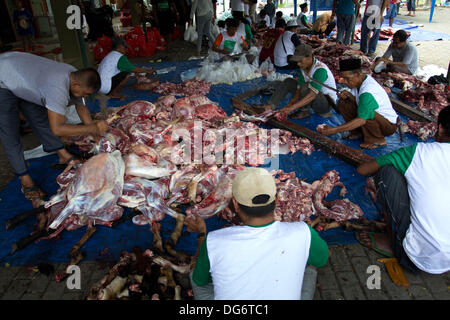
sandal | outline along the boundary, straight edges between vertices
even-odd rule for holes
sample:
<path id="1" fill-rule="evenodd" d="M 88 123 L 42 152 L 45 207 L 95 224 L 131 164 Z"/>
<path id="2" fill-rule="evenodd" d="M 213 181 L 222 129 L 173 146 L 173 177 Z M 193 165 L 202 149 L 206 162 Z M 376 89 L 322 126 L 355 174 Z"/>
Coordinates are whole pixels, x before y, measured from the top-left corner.
<path id="1" fill-rule="evenodd" d="M 21 191 L 26 199 L 31 201 L 35 199 L 40 199 L 45 197 L 46 195 L 40 188 L 35 185 L 32 186 L 24 188 L 22 185 L 21 190 Z"/>
<path id="2" fill-rule="evenodd" d="M 67 166 L 73 161 L 81 161 L 81 159 L 80 158 L 76 156 L 71 156 L 66 162 L 62 163 L 56 163 L 51 165 L 50 167 L 53 169 L 58 170 L 62 170 L 66 169 Z"/>
<path id="3" fill-rule="evenodd" d="M 360 144 L 360 147 L 364 149 L 374 149 L 385 146 L 388 144 L 385 142 L 383 143 L 371 143 L 373 144 L 368 143 L 364 143 Z"/>
<path id="4" fill-rule="evenodd" d="M 379 248 L 378 247 L 372 235 L 374 233 L 372 232 L 367 232 L 367 233 L 369 236 L 372 246 L 365 244 L 361 237 L 361 233 L 363 232 L 356 232 L 355 235 L 356 240 L 363 246 L 369 249 L 373 250 L 378 253 L 388 258 L 392 258 L 395 257 L 391 254 Z"/>

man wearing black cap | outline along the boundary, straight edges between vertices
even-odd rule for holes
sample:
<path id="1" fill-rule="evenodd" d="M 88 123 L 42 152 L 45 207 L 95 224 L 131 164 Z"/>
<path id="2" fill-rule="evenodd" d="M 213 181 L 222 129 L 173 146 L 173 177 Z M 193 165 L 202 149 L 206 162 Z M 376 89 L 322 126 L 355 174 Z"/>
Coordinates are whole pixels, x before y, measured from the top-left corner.
<path id="1" fill-rule="evenodd" d="M 364 138 L 360 148 L 372 149 L 386 145 L 385 137 L 393 134 L 396 130 L 397 126 L 398 116 L 394 110 L 388 95 L 381 85 L 369 75 L 361 72 L 361 59 L 347 59 L 345 60 L 340 60 L 340 72 L 345 84 L 351 89 L 351 93 L 348 91 L 344 91 L 338 95 L 340 97 L 337 108 L 347 123 L 336 127 L 330 127 L 326 125 L 323 129 L 318 129 L 319 132 L 325 135 L 329 135 L 345 131 L 351 131 L 350 139 Z"/>
<path id="2" fill-rule="evenodd" d="M 316 270 L 306 266 L 323 267 L 328 261 L 328 247 L 316 232 L 304 222 L 286 222 L 274 221 L 274 212 L 276 205 L 277 192 L 274 177 L 264 168 L 247 168 L 237 174 L 232 184 L 232 203 L 243 225 L 220 229 L 206 234 L 207 230 L 205 223 L 199 215 L 189 216 L 185 221 L 189 232 L 196 232 L 199 246 L 198 255 L 192 277 L 192 283 L 195 299 L 234 300 L 286 300 L 313 299 L 316 279 Z"/>
<path id="3" fill-rule="evenodd" d="M 105 94 L 113 98 L 125 99 L 125 95 L 119 93 L 119 92 L 127 82 L 129 79 L 131 72 L 138 73 L 155 74 L 155 69 L 140 68 L 135 66 L 130 62 L 125 54 L 127 48 L 129 48 L 128 44 L 121 38 L 116 36 L 112 38 L 112 50 L 101 62 L 98 68 L 98 71 L 100 75 L 102 84 L 99 92 Z"/>
<path id="4" fill-rule="evenodd" d="M 299 27 L 299 30 L 300 34 L 311 34 L 313 25 L 309 23 L 306 14 L 308 11 L 308 3 L 304 3 L 299 6 L 301 10 L 298 16 L 297 17 L 297 23 Z"/>
<path id="5" fill-rule="evenodd" d="M 297 46 L 290 60 L 300 68 L 299 72 L 298 81 L 289 77 L 279 85 L 265 107 L 267 109 L 275 109 L 284 99 L 289 91 L 294 95 L 287 105 L 278 112 L 280 118 L 286 118 L 290 113 L 298 111 L 291 116 L 294 118 L 302 118 L 309 115 L 309 108 L 311 107 L 315 113 L 325 117 L 329 117 L 331 108 L 336 104 L 337 100 L 336 92 L 322 85 L 323 84 L 332 88 L 336 88 L 336 83 L 333 75 L 328 66 L 314 57 L 312 47 L 306 44 L 302 44 Z"/>

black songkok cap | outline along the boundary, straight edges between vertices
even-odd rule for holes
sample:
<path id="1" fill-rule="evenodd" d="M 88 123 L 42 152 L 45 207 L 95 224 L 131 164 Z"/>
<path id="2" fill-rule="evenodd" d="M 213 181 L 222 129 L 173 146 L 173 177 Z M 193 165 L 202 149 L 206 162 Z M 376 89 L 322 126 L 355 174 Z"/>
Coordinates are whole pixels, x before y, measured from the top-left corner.
<path id="1" fill-rule="evenodd" d="M 357 59 L 352 58 L 350 59 L 340 60 L 339 63 L 339 68 L 341 72 L 344 71 L 349 71 L 361 69 L 361 59 L 357 58 Z"/>

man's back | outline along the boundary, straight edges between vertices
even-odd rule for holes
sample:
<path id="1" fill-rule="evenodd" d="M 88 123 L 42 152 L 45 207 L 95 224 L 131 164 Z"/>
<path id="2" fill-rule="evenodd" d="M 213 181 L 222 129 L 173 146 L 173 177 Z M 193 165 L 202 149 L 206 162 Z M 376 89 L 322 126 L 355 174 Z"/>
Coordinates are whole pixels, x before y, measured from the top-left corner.
<path id="1" fill-rule="evenodd" d="M 65 114 L 65 108 L 69 100 L 69 87 L 70 83 L 69 74 L 77 70 L 73 66 L 63 63 L 56 62 L 52 60 L 27 53 L 15 52 L 8 52 L 0 55 L 0 88 L 6 88 L 19 98 L 46 107 L 51 110 L 60 114 Z"/>
<path id="2" fill-rule="evenodd" d="M 310 250 L 311 238 L 310 230 L 305 222 L 285 223 L 276 221 L 268 225 L 259 227 L 243 226 L 236 226 L 215 231 L 208 234 L 206 245 L 210 264 L 210 270 L 214 286 L 215 299 L 221 300 L 228 299 L 300 299 L 303 277 Z"/>
<path id="3" fill-rule="evenodd" d="M 411 203 L 411 225 L 404 240 L 405 250 L 410 258 L 420 269 L 432 273 L 447 272 L 450 268 L 450 237 L 448 231 L 448 227 L 450 223 L 450 204 L 446 198 L 450 193 L 450 186 L 448 182 L 450 178 L 450 143 L 418 143 L 404 177 L 408 182 L 408 191 Z"/>

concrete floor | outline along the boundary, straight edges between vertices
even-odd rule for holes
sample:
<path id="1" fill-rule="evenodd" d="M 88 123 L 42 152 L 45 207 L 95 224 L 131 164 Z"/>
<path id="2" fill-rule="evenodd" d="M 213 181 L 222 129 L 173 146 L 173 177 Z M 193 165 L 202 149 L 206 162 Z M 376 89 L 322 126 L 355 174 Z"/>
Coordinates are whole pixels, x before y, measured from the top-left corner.
<path id="1" fill-rule="evenodd" d="M 330 246 L 331 255 L 327 265 L 319 270 L 315 300 L 426 300 L 430 299 L 443 300 L 450 300 L 450 272 L 442 275 L 430 275 L 423 272 L 416 276 L 408 272 L 404 272 L 411 285 L 408 290 L 396 286 L 390 279 L 383 264 L 377 261 L 380 255 L 357 244 L 350 245 Z M 66 288 L 65 283 L 57 283 L 51 278 L 29 270 L 27 266 L 17 267 L 0 267 L 0 299 L 43 300 L 47 299 L 58 300 L 75 300 L 84 299 L 91 285 L 100 279 L 107 271 L 104 266 L 93 262 L 82 262 L 80 266 L 82 271 L 82 288 L 78 290 L 70 290 Z M 450 41 L 417 42 L 419 52 L 420 66 L 432 64 L 447 68 L 450 56 Z M 417 16 L 406 19 L 415 23 L 422 24 L 424 29 L 449 33 L 450 27 L 450 8 L 436 8 L 433 24 L 428 23 L 428 13 L 423 11 L 416 11 Z M 195 45 L 181 41 L 176 41 L 168 51 L 157 53 L 152 59 L 164 58 L 169 61 L 182 60 L 187 59 L 194 54 Z M 1 147 L 0 146 L 0 188 L 1 190 L 15 177 Z M 367 268 L 372 265 L 379 266 L 381 271 L 381 288 L 370 290 L 367 285 L 368 276 Z M 40 144 L 33 134 L 28 134 L 23 137 L 23 145 L 25 150 L 32 149 Z M 387 42 L 380 42 L 376 53 L 383 52 L 387 46 Z M 47 39 L 42 43 L 49 45 L 54 45 L 54 41 Z M 60 264 L 55 266 L 58 271 L 65 265 Z M 134 61 L 148 61 L 148 57 Z M 400 14 L 406 14 L 405 10 L 401 9 Z M 400 15 L 400 19 L 407 18 Z"/>

